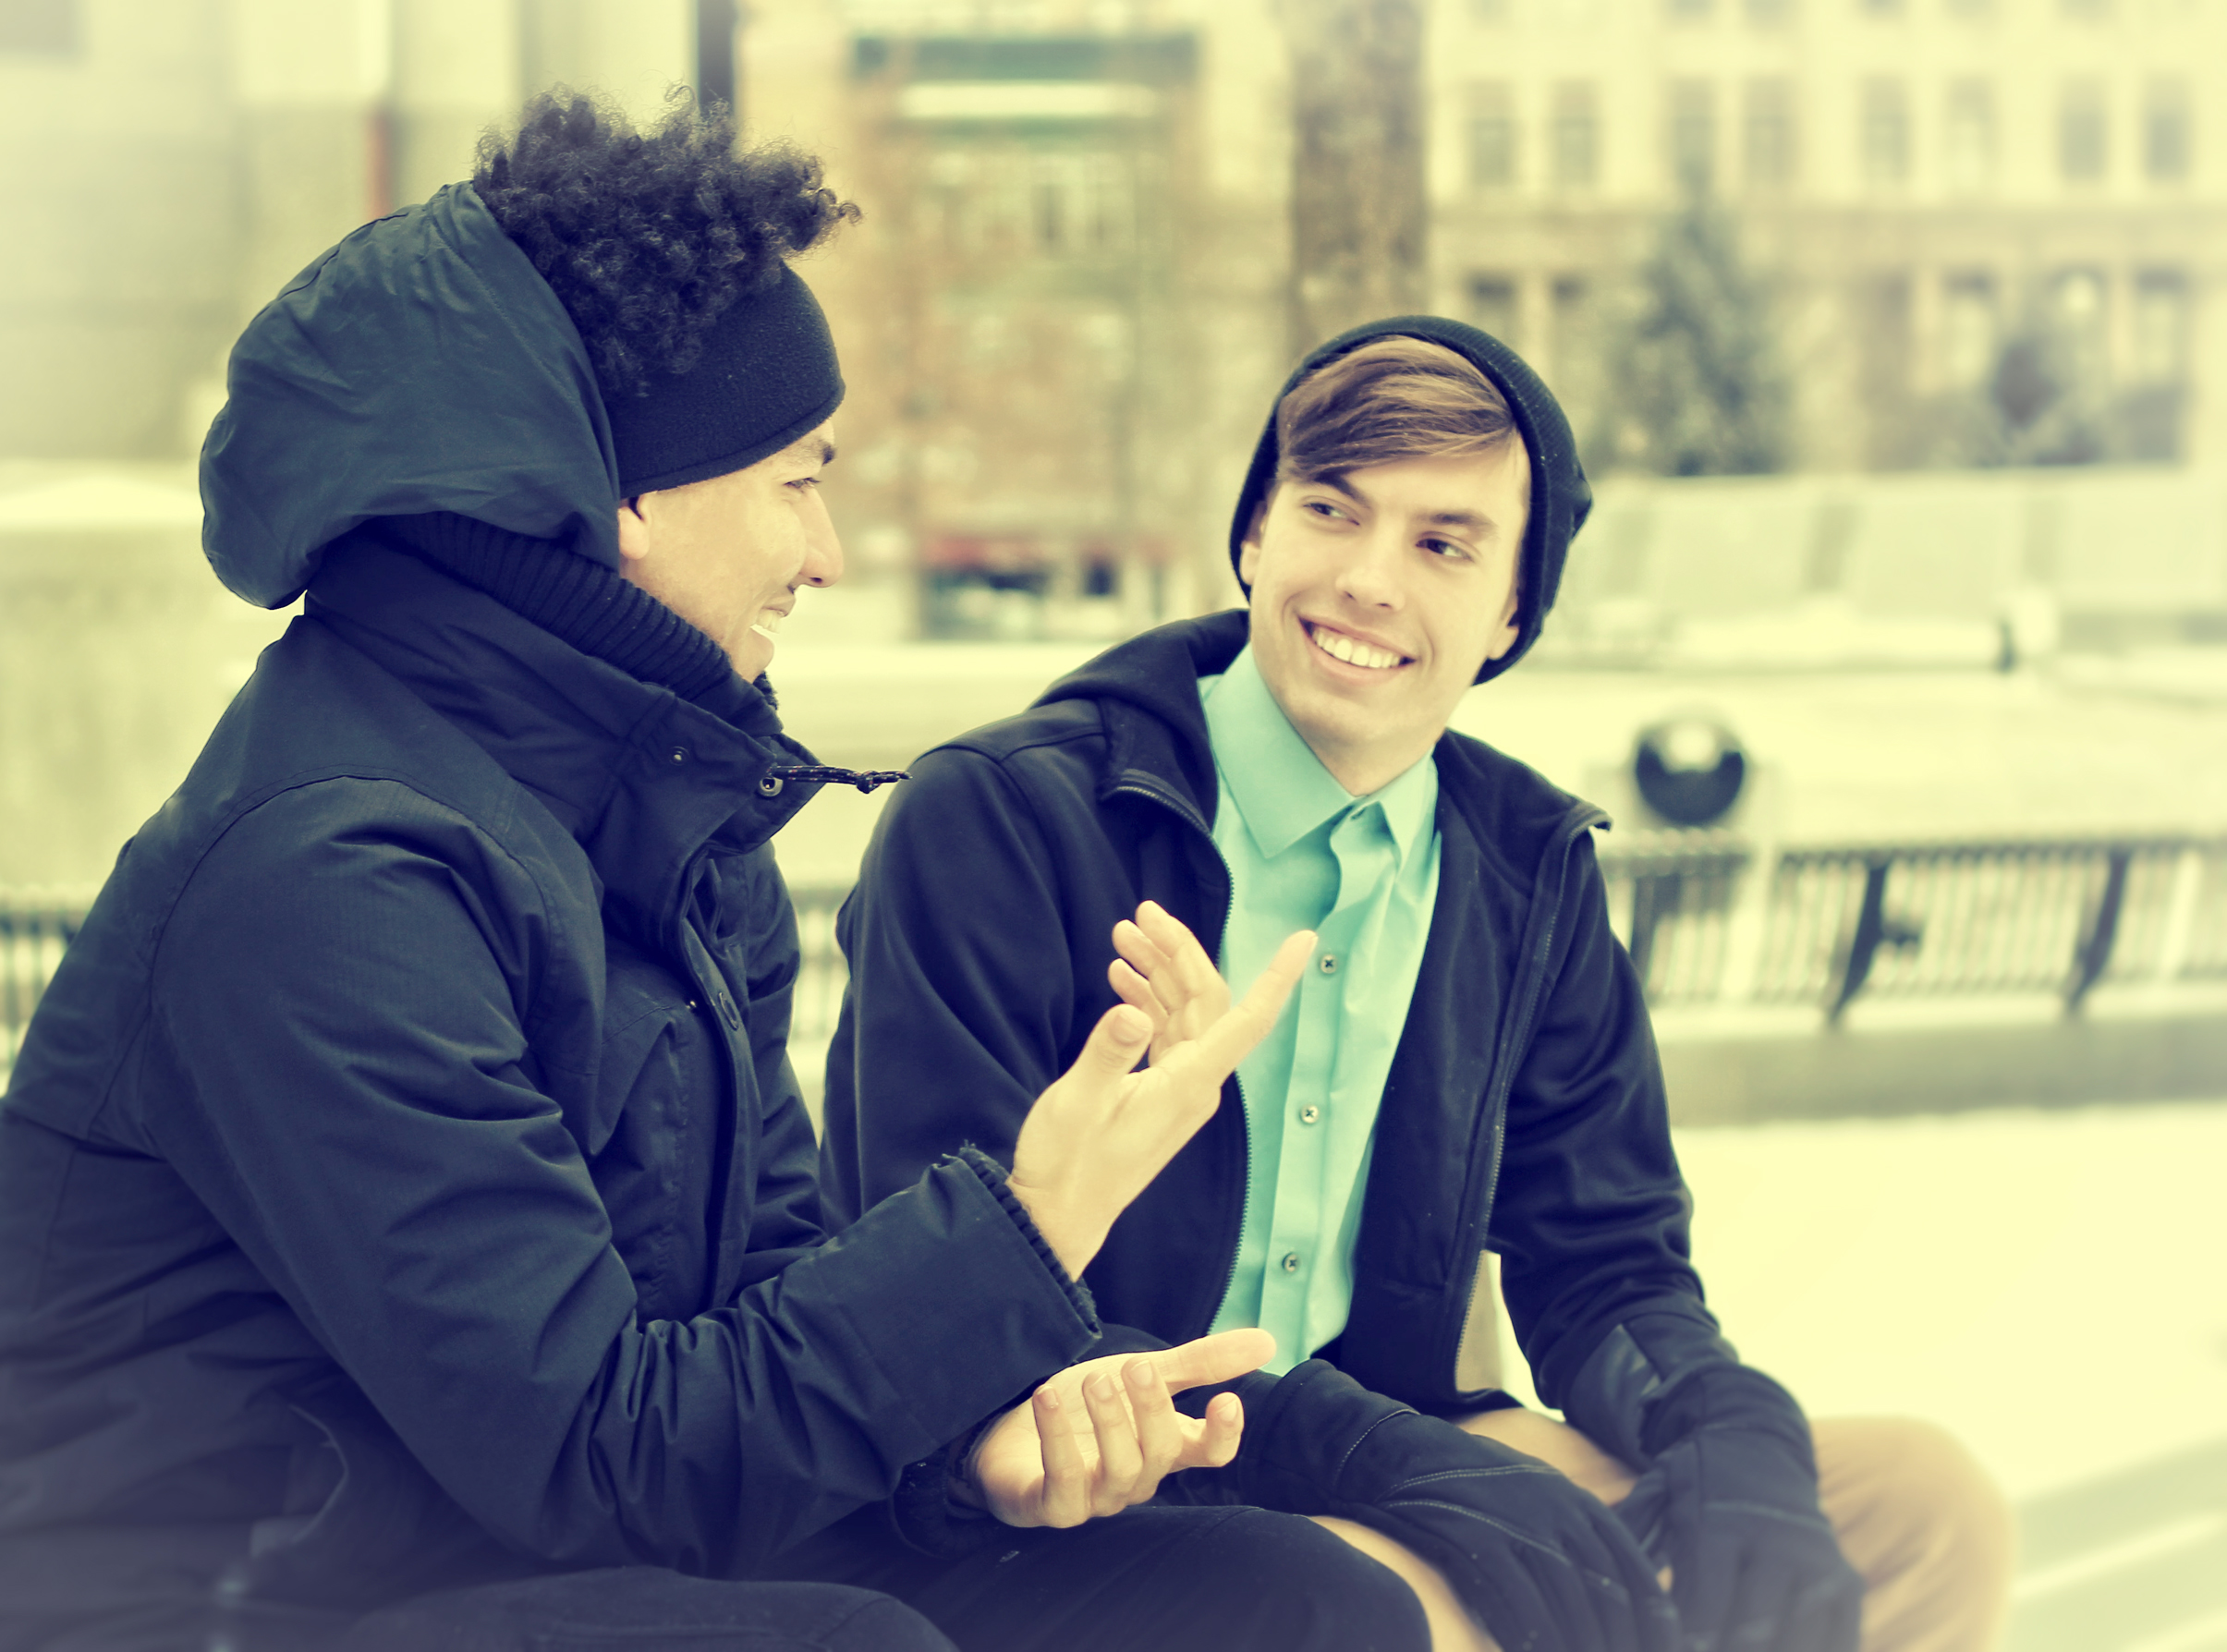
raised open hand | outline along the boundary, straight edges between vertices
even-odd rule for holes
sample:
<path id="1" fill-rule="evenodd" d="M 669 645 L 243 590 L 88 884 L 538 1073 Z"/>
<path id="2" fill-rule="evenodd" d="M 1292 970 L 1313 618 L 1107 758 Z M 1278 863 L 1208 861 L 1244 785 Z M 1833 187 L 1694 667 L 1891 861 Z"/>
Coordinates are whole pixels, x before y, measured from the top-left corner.
<path id="1" fill-rule="evenodd" d="M 1039 1097 L 1018 1133 L 1008 1185 L 1070 1275 L 1080 1278 L 1115 1219 L 1192 1136 L 1218 1107 L 1223 1083 L 1271 1028 L 1316 942 L 1311 930 L 1291 935 L 1241 1001 L 1205 1022 L 1192 1002 L 1204 987 L 1184 950 L 1204 962 L 1196 942 L 1175 919 L 1149 904 L 1138 914 L 1169 940 L 1153 943 L 1158 960 L 1138 949 L 1143 967 L 1130 964 L 1162 1006 L 1171 1028 L 1185 1031 L 1142 1071 L 1134 1071 L 1156 1031 L 1150 1013 L 1126 1002 L 1105 1013 L 1073 1065 Z"/>
<path id="2" fill-rule="evenodd" d="M 1009 1525 L 1068 1527 L 1150 1500 L 1165 1475 L 1184 1468 L 1227 1465 L 1236 1452 L 1243 1428 L 1242 1404 L 1234 1393 L 1216 1395 L 1200 1421 L 1183 1415 L 1172 1406 L 1171 1393 L 1191 1387 L 1230 1380 L 1273 1356 L 1275 1340 L 1265 1331 L 1247 1329 L 1224 1332 L 1164 1350 L 1101 1357 L 1071 1367 L 1044 1382 L 1028 1403 L 1015 1407 L 985 1434 L 974 1452 L 968 1481 L 982 1505 Z"/>
<path id="3" fill-rule="evenodd" d="M 1230 1000 L 1229 987 L 1187 927 L 1150 900 L 1140 905 L 1135 920 L 1117 923 L 1112 934 L 1118 957 L 1109 965 L 1109 982 L 1124 1002 L 1144 1012 L 1154 1024 L 1149 1056 L 1157 1063 L 1176 1045 L 1194 1039 L 1227 1011 Z"/>

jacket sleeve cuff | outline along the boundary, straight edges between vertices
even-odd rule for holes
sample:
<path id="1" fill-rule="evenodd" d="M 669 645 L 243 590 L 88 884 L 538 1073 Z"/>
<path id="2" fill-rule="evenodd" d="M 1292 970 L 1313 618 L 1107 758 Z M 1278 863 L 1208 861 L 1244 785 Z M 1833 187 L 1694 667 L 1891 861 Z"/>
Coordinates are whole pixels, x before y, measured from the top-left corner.
<path id="1" fill-rule="evenodd" d="M 1061 1283 L 1078 1317 L 1100 1330 L 1094 1302 L 1086 1285 L 1069 1276 L 1068 1272 L 1033 1222 L 1024 1204 L 1010 1191 L 1005 1167 L 970 1144 L 961 1147 L 955 1157 L 974 1171 L 1025 1236 L 1046 1269 Z M 1100 1347 L 1093 1349 L 1092 1354 L 1120 1351 Z"/>
<path id="2" fill-rule="evenodd" d="M 1004 1528 L 995 1517 L 956 1496 L 973 1453 L 984 1434 L 1033 1391 L 1033 1387 L 991 1414 L 931 1456 L 907 1465 L 887 1507 L 891 1525 L 900 1541 L 917 1551 L 938 1558 L 957 1559 L 992 1542 Z M 1060 1285 L 1079 1319 L 1097 1327 L 1094 1304 L 1087 1287 L 1072 1278 L 1037 1229 L 1024 1205 L 1011 1193 L 1003 1165 L 970 1145 L 963 1147 L 955 1157 L 977 1176 L 1025 1237 L 1041 1265 Z M 1120 1351 L 1102 1347 L 1103 1336 L 1091 1354 Z"/>
<path id="3" fill-rule="evenodd" d="M 1564 1409 L 1572 1423 L 1635 1467 L 1646 1468 L 1661 1452 L 1702 1427 L 1741 1427 L 1781 1435 L 1806 1454 L 1809 1449 L 1807 1422 L 1792 1396 L 1771 1379 L 1739 1363 L 1737 1353 L 1701 1316 L 1649 1312 L 1612 1327 L 1580 1370 Z"/>
<path id="4" fill-rule="evenodd" d="M 983 1432 L 1000 1413 L 934 1455 L 907 1466 L 886 1507 L 892 1529 L 900 1541 L 915 1551 L 941 1559 L 958 1559 L 986 1546 L 1005 1530 L 1004 1524 L 984 1511 L 959 1501 L 953 1495 L 963 1465 Z"/>

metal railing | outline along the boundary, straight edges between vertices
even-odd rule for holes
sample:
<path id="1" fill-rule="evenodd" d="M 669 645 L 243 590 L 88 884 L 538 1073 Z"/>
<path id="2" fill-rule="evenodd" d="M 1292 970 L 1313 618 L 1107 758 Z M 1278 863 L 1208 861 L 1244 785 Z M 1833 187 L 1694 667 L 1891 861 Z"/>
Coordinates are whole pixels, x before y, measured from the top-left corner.
<path id="1" fill-rule="evenodd" d="M 1613 917 L 1653 1003 L 1816 1004 L 1836 1021 L 1858 997 L 1906 998 L 2047 991 L 2075 1013 L 2099 985 L 2227 979 L 2227 839 L 2176 837 L 1794 847 L 1775 855 L 1768 880 L 1757 881 L 1746 847 L 1665 832 L 1601 853 Z"/>
<path id="2" fill-rule="evenodd" d="M 2074 1014 L 2099 986 L 2227 980 L 2227 838 L 2169 837 L 1795 847 L 1771 855 L 1769 877 L 1758 877 L 1757 850 L 1730 833 L 1647 832 L 1600 844 L 1612 924 L 1628 949 L 1651 1005 L 1815 1005 L 1832 1022 L 1856 1000 L 2053 991 Z M 83 917 L 82 906 L 0 896 L 0 1075 L 11 1064 L 30 1013 Z M 799 1046 L 820 1045 L 834 1033 L 847 975 L 834 928 L 847 885 L 816 884 L 793 888 L 803 956 L 791 1034 Z"/>

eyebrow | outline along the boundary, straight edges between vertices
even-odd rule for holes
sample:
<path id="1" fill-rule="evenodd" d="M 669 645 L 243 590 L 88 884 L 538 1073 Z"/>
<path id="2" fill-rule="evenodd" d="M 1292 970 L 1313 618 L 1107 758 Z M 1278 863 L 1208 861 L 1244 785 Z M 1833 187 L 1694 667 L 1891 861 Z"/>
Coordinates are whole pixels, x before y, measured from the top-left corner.
<path id="1" fill-rule="evenodd" d="M 1480 513 L 1464 510 L 1431 512 L 1426 519 L 1431 526 L 1464 528 L 1473 532 L 1497 531 L 1498 525 L 1494 518 Z M 1345 480 L 1325 477 L 1320 483 L 1373 510 L 1377 504 L 1364 492 Z"/>
<path id="2" fill-rule="evenodd" d="M 815 458 L 821 467 L 833 463 L 837 456 L 837 447 L 826 439 L 809 435 L 793 443 L 786 453 L 798 459 Z M 812 452 L 816 445 L 817 453 Z"/>

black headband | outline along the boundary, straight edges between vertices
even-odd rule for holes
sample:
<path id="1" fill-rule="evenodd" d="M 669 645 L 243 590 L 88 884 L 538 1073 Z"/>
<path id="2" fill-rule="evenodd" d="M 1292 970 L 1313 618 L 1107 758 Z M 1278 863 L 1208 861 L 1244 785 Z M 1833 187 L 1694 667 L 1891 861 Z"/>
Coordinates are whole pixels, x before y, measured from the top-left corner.
<path id="1" fill-rule="evenodd" d="M 686 373 L 654 374 L 646 395 L 605 398 L 623 496 L 681 486 L 743 468 L 785 448 L 832 417 L 846 389 L 825 318 L 807 285 L 785 263 L 775 283 L 764 292 L 738 300 L 720 316 L 705 338 L 702 355 Z"/>

